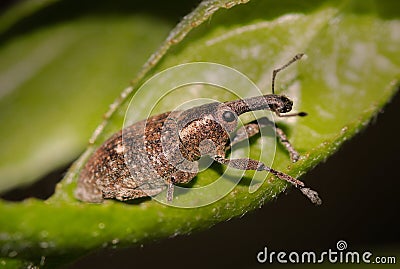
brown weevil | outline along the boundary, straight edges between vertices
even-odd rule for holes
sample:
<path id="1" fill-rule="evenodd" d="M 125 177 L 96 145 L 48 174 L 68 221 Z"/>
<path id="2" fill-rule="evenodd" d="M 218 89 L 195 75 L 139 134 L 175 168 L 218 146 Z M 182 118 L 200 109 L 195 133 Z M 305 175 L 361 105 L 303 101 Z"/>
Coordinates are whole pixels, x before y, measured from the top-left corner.
<path id="1" fill-rule="evenodd" d="M 279 117 L 306 116 L 304 112 L 288 114 L 292 109 L 293 103 L 287 96 L 274 94 L 274 85 L 276 74 L 301 58 L 304 54 L 298 54 L 287 63 L 272 72 L 272 94 L 265 95 L 221 103 L 215 102 L 198 106 L 185 110 L 168 112 L 153 116 L 129 126 L 115 134 L 97 149 L 89 159 L 80 174 L 75 194 L 78 199 L 87 202 L 99 203 L 106 199 L 117 199 L 123 201 L 155 195 L 167 189 L 167 201 L 173 201 L 174 184 L 184 184 L 192 180 L 198 174 L 198 160 L 203 156 L 207 155 L 217 162 L 236 169 L 245 170 L 268 171 L 277 177 L 294 185 L 315 204 L 321 204 L 321 200 L 315 191 L 305 187 L 304 183 L 282 172 L 275 170 L 259 161 L 247 158 L 239 159 L 229 159 L 225 157 L 227 151 L 235 144 L 259 133 L 261 127 L 268 126 L 273 127 L 281 143 L 287 150 L 292 161 L 296 162 L 299 158 L 299 154 L 290 143 L 282 129 L 265 117 L 238 128 L 238 116 L 247 112 L 259 110 L 270 110 Z"/>

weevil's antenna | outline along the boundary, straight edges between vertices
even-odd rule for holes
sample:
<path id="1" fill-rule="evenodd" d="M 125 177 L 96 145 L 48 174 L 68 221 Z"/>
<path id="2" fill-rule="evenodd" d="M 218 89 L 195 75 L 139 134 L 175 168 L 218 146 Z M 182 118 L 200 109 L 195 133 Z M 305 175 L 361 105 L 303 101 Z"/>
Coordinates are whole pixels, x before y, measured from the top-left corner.
<path id="1" fill-rule="evenodd" d="M 274 70 L 273 69 L 272 78 L 272 94 L 275 94 L 274 88 L 275 82 L 275 78 L 278 72 L 282 71 L 283 70 L 293 63 L 301 59 L 304 54 L 305 53 L 300 53 L 296 55 L 291 59 L 291 60 L 281 67 Z"/>
<path id="2" fill-rule="evenodd" d="M 288 114 L 280 114 L 280 113 L 275 111 L 275 114 L 279 117 L 295 117 L 297 116 L 304 117 L 308 115 L 306 112 L 300 112 Z"/>

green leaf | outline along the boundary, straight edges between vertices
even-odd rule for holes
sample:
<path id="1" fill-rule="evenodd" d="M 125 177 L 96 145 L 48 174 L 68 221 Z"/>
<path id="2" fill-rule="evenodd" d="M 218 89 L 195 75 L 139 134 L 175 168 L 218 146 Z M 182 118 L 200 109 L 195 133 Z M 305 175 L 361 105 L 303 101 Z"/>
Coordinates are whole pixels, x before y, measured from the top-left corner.
<path id="1" fill-rule="evenodd" d="M 142 64 L 169 31 L 169 24 L 157 18 L 138 14 L 117 16 L 112 14 L 104 16 L 82 12 L 78 18 L 73 20 L 60 20 L 40 27 L 40 19 L 47 17 L 46 12 L 57 12 L 57 6 L 45 10 L 33 19 L 38 26 L 22 35 L 11 31 L 4 33 L 5 41 L 0 48 L 0 121 L 3 126 L 0 133 L 0 146 L 5 154 L 0 155 L 0 191 L 32 182 L 52 171 L 69 163 L 81 153 L 87 144 L 88 138 L 98 124 L 111 101 L 117 97 L 122 88 L 126 86 L 134 73 L 138 71 Z"/>
<path id="2" fill-rule="evenodd" d="M 132 87 L 123 93 L 128 97 L 117 100 L 107 115 L 106 119 L 92 138 L 93 144 L 71 168 L 65 179 L 60 183 L 54 196 L 45 202 L 32 199 L 16 204 L 2 202 L 0 206 L 1 215 L 8 217 L 0 219 L 2 254 L 9 255 L 12 250 L 17 258 L 40 262 L 41 257 L 46 257 L 46 263 L 77 256 L 100 247 L 126 246 L 160 238 L 189 233 L 245 213 L 272 199 L 286 188 L 286 184 L 269 176 L 256 192 L 249 194 L 249 182 L 253 173 L 246 173 L 246 177 L 224 198 L 207 206 L 193 209 L 183 209 L 165 206 L 153 200 L 144 200 L 131 204 L 108 200 L 101 205 L 81 203 L 72 196 L 80 170 L 93 150 L 114 132 L 121 128 L 128 104 L 139 84 L 152 75 L 174 65 L 196 61 L 217 62 L 234 68 L 245 74 L 265 92 L 269 92 L 271 71 L 283 64 L 298 52 L 305 52 L 308 57 L 278 75 L 277 88 L 279 94 L 286 94 L 295 100 L 295 111 L 308 111 L 309 117 L 282 121 L 292 143 L 304 157 L 295 164 L 291 164 L 286 151 L 278 146 L 273 164 L 274 168 L 298 178 L 335 152 L 343 142 L 352 137 L 370 121 L 397 91 L 400 74 L 400 59 L 398 55 L 400 23 L 393 10 L 399 10 L 399 4 L 388 1 L 320 1 L 303 2 L 295 1 L 252 1 L 247 4 L 216 12 L 208 21 L 189 34 L 190 25 L 197 25 L 212 15 L 203 13 L 211 7 L 225 6 L 225 1 L 210 1 L 204 3 L 175 30 L 139 74 Z M 198 174 L 193 186 L 206 185 L 221 174 L 221 166 L 216 165 Z M 252 139 L 250 157 L 259 159 L 261 149 L 269 146 L 260 139 Z M 180 106 L 181 98 L 171 98 L 170 107 Z M 178 198 L 194 200 L 193 192 L 189 191 Z M 169 50 L 175 36 L 178 42 L 186 36 L 181 43 Z M 184 96 L 185 100 L 198 97 L 187 92 Z M 156 90 L 148 92 L 148 97 L 157 94 Z M 234 97 L 216 94 L 221 99 Z M 243 89 L 242 95 L 246 97 L 248 89 Z M 183 77 L 192 75 L 184 72 Z"/>

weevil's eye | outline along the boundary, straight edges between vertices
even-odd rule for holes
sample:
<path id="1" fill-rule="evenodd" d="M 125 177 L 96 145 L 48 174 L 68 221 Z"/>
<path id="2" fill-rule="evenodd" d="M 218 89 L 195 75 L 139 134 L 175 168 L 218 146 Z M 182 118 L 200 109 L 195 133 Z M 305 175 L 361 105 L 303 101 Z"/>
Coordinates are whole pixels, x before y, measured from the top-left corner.
<path id="1" fill-rule="evenodd" d="M 222 115 L 223 120 L 227 122 L 232 122 L 236 120 L 236 118 L 235 114 L 231 111 L 225 111 Z"/>

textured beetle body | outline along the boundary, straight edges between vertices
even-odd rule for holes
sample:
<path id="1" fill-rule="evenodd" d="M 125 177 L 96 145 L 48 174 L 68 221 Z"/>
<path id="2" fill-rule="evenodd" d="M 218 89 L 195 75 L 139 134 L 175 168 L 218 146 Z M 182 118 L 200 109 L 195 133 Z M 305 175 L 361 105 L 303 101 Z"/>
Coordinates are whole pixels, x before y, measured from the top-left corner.
<path id="1" fill-rule="evenodd" d="M 285 97 L 276 95 L 265 95 L 263 99 L 256 97 L 223 103 L 216 102 L 199 106 L 183 111 L 166 112 L 136 123 L 115 134 L 95 151 L 81 172 L 76 195 L 81 200 L 91 202 L 101 202 L 105 198 L 115 198 L 119 200 L 128 200 L 157 194 L 165 189 L 170 182 L 177 183 L 187 183 L 198 173 L 198 160 L 202 155 L 217 156 L 225 156 L 226 149 L 230 147 L 229 139 L 231 134 L 237 127 L 237 115 L 254 110 L 269 109 L 269 105 L 275 107 L 276 102 L 282 111 L 291 111 L 292 102 Z M 225 112 L 235 116 L 228 123 L 223 117 Z"/>
<path id="2" fill-rule="evenodd" d="M 136 123 L 115 134 L 99 147 L 89 159 L 81 172 L 75 194 L 78 199 L 88 202 L 101 202 L 105 199 L 113 198 L 124 201 L 141 197 L 156 195 L 167 188 L 167 200 L 172 201 L 174 184 L 179 183 L 187 183 L 198 174 L 198 160 L 206 154 L 219 163 L 241 170 L 248 170 L 267 171 L 297 187 L 316 204 L 322 202 L 315 191 L 305 187 L 304 183 L 286 174 L 275 170 L 256 160 L 248 159 L 225 159 L 225 153 L 232 145 L 258 133 L 261 127 L 270 126 L 274 128 L 282 144 L 287 148 L 291 159 L 295 162 L 299 158 L 299 154 L 291 145 L 283 131 L 265 117 L 258 121 L 250 123 L 238 129 L 238 117 L 243 113 L 259 110 L 270 110 L 280 117 L 297 116 L 306 116 L 304 112 L 282 115 L 292 110 L 293 102 L 288 98 L 282 95 L 270 94 L 221 103 L 217 102 L 209 103 L 186 110 L 168 112 L 153 116 L 147 119 Z M 300 58 L 303 54 L 298 54 L 289 63 L 279 69 L 274 70 L 273 81 L 277 72 Z"/>
<path id="3" fill-rule="evenodd" d="M 196 176 L 198 171 L 198 159 L 205 154 L 211 155 L 217 153 L 224 154 L 229 143 L 229 131 L 233 131 L 237 124 L 236 120 L 223 127 L 221 123 L 221 111 L 230 110 L 226 105 L 215 102 L 184 111 L 167 112 L 136 123 L 115 134 L 95 151 L 81 172 L 76 195 L 80 200 L 91 202 L 100 202 L 108 198 L 115 198 L 119 200 L 128 200 L 157 194 L 165 189 L 170 181 L 174 183 L 186 183 Z M 203 143 L 208 141 L 213 143 Z"/>

